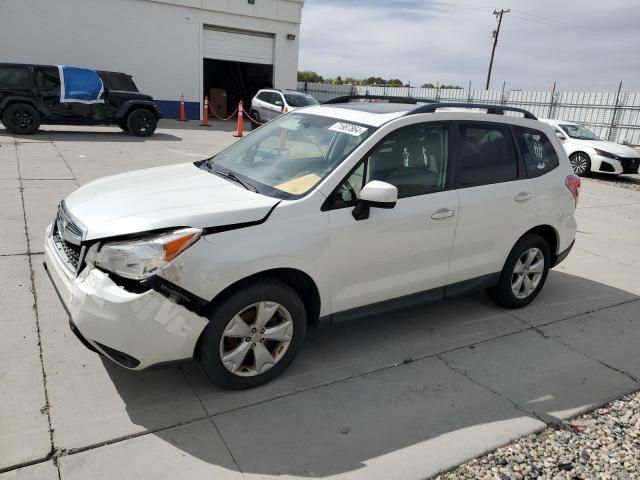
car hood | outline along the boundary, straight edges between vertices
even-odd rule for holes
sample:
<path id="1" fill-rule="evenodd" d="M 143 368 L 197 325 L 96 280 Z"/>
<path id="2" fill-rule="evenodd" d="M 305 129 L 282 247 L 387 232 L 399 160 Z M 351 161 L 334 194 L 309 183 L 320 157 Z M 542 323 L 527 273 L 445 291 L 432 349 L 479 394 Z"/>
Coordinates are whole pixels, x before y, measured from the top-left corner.
<path id="1" fill-rule="evenodd" d="M 78 189 L 64 200 L 70 215 L 86 228 L 85 241 L 173 227 L 194 227 L 199 228 L 216 227 L 262 220 L 280 200 L 249 191 L 240 185 L 199 168 L 190 163 L 136 171 L 107 177 L 93 181 Z"/>
<path id="2" fill-rule="evenodd" d="M 625 158 L 633 158 L 640 157 L 640 153 L 634 149 L 625 145 L 602 140 L 572 140 L 573 144 L 594 148 Z"/>

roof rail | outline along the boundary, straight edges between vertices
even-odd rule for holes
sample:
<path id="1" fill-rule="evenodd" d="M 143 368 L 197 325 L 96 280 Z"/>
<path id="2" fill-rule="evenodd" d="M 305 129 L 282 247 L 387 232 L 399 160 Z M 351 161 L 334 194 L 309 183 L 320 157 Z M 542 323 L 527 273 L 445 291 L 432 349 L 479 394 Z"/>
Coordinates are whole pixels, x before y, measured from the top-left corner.
<path id="1" fill-rule="evenodd" d="M 457 102 L 450 103 L 448 102 L 443 102 L 441 103 L 432 103 L 418 107 L 416 109 L 409 111 L 406 115 L 425 113 L 433 113 L 442 108 L 453 108 L 486 109 L 488 114 L 492 114 L 503 115 L 505 111 L 517 112 L 523 114 L 525 118 L 537 120 L 536 116 L 527 110 L 519 108 L 499 105 L 475 103 Z"/>
<path id="2" fill-rule="evenodd" d="M 435 100 L 423 98 L 411 97 L 402 97 L 383 95 L 345 95 L 347 96 L 342 96 L 323 102 L 323 104 L 343 104 L 348 103 L 352 100 L 385 100 L 389 103 L 414 104 L 423 103 L 432 103 L 436 102 Z"/>

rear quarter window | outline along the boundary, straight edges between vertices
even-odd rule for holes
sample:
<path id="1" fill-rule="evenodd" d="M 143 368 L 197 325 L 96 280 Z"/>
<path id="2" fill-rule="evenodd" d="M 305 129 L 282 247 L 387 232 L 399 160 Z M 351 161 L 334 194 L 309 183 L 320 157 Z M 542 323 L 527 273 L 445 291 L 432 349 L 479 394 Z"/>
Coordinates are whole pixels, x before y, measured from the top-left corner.
<path id="1" fill-rule="evenodd" d="M 548 138 L 543 132 L 533 129 L 521 127 L 515 127 L 515 133 L 520 149 L 522 153 L 528 177 L 538 177 L 556 168 L 559 164 L 559 159 L 555 150 L 552 144 Z"/>
<path id="2" fill-rule="evenodd" d="M 0 67 L 0 88 L 7 88 L 24 89 L 29 87 L 29 71 L 25 68 L 14 68 Z"/>
<path id="3" fill-rule="evenodd" d="M 138 91 L 135 84 L 132 79 L 132 78 L 126 75 L 118 74 L 109 74 L 109 82 L 111 90 L 123 91 L 136 92 Z"/>

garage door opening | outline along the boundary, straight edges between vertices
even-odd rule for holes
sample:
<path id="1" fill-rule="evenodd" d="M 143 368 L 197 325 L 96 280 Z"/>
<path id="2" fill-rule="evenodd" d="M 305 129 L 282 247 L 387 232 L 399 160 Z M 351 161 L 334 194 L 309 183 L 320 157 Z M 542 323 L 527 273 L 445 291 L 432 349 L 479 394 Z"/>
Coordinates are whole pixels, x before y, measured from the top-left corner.
<path id="1" fill-rule="evenodd" d="M 203 96 L 208 96 L 211 106 L 219 116 L 225 116 L 234 111 L 240 100 L 243 100 L 246 107 L 248 109 L 252 98 L 259 89 L 273 87 L 273 65 L 248 63 L 235 61 L 205 59 L 203 61 Z"/>

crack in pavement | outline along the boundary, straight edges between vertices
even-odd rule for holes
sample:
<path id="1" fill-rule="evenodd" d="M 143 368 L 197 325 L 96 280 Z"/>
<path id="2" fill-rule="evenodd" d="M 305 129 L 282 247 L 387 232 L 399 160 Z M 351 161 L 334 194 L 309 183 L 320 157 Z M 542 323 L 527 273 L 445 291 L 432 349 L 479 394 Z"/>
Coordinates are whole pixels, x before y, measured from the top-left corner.
<path id="1" fill-rule="evenodd" d="M 242 478 L 246 480 L 246 478 L 240 467 L 239 463 L 233 454 L 231 450 L 214 420 L 213 417 L 209 416 L 208 419 L 213 426 L 221 440 L 225 448 L 229 454 L 233 462 L 236 467 Z M 206 416 L 208 413 L 207 409 L 203 401 L 188 378 L 183 368 L 179 366 L 179 371 L 180 371 L 190 389 L 195 396 L 202 407 Z"/>
<path id="2" fill-rule="evenodd" d="M 48 423 L 51 449 L 45 460 L 52 459 L 57 471 L 59 480 L 61 480 L 61 475 L 57 460 L 57 456 L 58 452 L 55 446 L 54 435 L 54 431 L 51 419 L 49 395 L 47 381 L 47 374 L 45 368 L 38 308 L 38 297 L 35 285 L 35 275 L 33 267 L 32 256 L 24 195 L 24 188 L 18 151 L 18 145 L 15 141 L 15 151 L 18 170 L 19 187 L 22 210 L 27 250 L 26 255 L 30 272 L 30 287 L 33 298 L 33 309 L 35 318 L 37 338 L 37 342 L 42 375 L 45 404 L 41 409 L 41 413 L 46 414 Z"/>
<path id="3" fill-rule="evenodd" d="M 534 326 L 525 320 L 519 319 L 531 326 L 533 331 L 545 339 L 554 341 L 570 350 L 595 362 L 607 368 L 617 372 L 627 377 L 640 385 L 640 379 L 634 375 L 597 358 L 576 348 L 560 339 L 558 336 L 550 335 L 541 330 L 540 326 Z M 637 299 L 629 301 L 615 306 L 624 305 L 625 303 L 629 303 L 639 300 Z M 602 309 L 595 311 L 585 314 L 597 313 L 606 309 Z M 517 318 L 509 312 L 504 312 L 513 318 Z"/>
<path id="4" fill-rule="evenodd" d="M 48 134 L 47 137 L 49 141 L 56 151 L 68 170 L 71 174 L 73 178 L 71 179 L 75 181 L 76 185 L 80 186 L 74 171 L 71 168 L 69 164 L 51 135 L 52 134 Z"/>
<path id="5" fill-rule="evenodd" d="M 581 247 L 575 247 L 577 251 L 580 251 L 589 255 L 604 259 L 618 264 L 621 265 L 632 268 L 638 268 L 638 266 L 636 265 L 629 264 L 602 254 L 596 253 Z"/>
<path id="6" fill-rule="evenodd" d="M 441 355 L 437 355 L 436 358 L 442 362 L 446 367 L 460 375 L 472 383 L 480 387 L 496 396 L 505 400 L 514 408 L 526 415 L 531 416 L 543 423 L 547 426 L 557 428 L 562 428 L 563 422 L 561 419 L 546 413 L 536 412 L 532 410 L 528 410 L 520 405 L 508 396 L 484 383 L 480 382 L 475 379 L 465 370 L 459 367 L 455 366 L 448 360 Z"/>
<path id="7" fill-rule="evenodd" d="M 608 208 L 626 206 L 631 206 L 640 205 L 640 203 L 638 202 L 632 202 L 628 203 L 623 203 L 613 204 L 601 205 L 581 206 L 577 207 L 576 211 L 577 210 L 589 209 L 600 208 Z"/>

